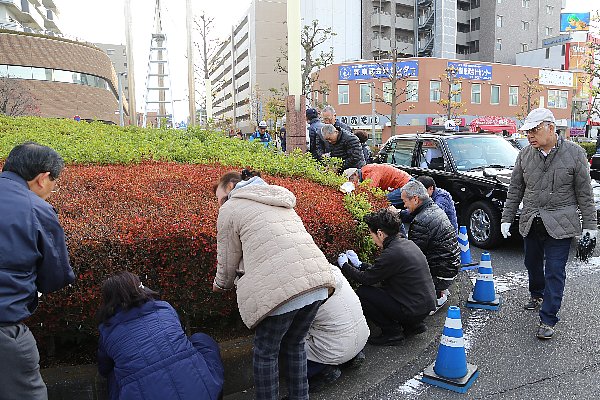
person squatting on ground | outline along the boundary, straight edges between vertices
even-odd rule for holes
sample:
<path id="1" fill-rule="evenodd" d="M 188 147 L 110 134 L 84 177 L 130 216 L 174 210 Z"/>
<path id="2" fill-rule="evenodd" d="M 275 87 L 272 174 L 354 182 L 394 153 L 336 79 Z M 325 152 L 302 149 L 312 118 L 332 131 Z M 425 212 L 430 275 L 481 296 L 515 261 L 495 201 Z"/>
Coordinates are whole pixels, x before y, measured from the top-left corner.
<path id="1" fill-rule="evenodd" d="M 377 212 L 365 216 L 364 220 L 376 245 L 382 249 L 380 256 L 376 259 L 373 265 L 361 262 L 353 250 L 338 256 L 338 264 L 345 276 L 361 285 L 356 291 L 361 303 L 366 318 L 382 329 L 380 336 L 371 335 L 368 342 L 374 345 L 394 345 L 401 344 L 406 336 L 422 333 L 426 331 L 426 325 L 422 322 L 435 307 L 435 292 L 426 257 L 413 241 L 405 239 L 399 232 L 401 222 L 397 213 L 385 208 Z"/>
<path id="2" fill-rule="evenodd" d="M 388 191 L 387 198 L 392 205 L 399 207 L 403 205 L 401 198 L 402 187 L 411 180 L 413 179 L 411 175 L 389 164 L 368 164 L 360 168 L 349 168 L 343 171 L 343 175 L 356 186 L 361 182 L 366 180 L 370 180 L 370 186 L 379 188 L 383 190 Z"/>
<path id="3" fill-rule="evenodd" d="M 266 121 L 260 121 L 257 131 L 256 131 L 249 137 L 249 141 L 252 142 L 256 140 L 259 141 L 264 144 L 265 148 L 270 146 L 272 140 L 271 136 L 267 131 L 267 125 Z"/>
<path id="4" fill-rule="evenodd" d="M 362 130 L 356 130 L 354 133 L 360 141 L 363 152 L 363 156 L 366 164 L 370 164 L 373 163 L 373 153 L 371 149 L 367 143 L 368 139 L 368 136 L 366 132 Z"/>
<path id="5" fill-rule="evenodd" d="M 105 280 L 102 286 L 102 305 L 98 312 L 99 326 L 98 370 L 108 380 L 109 396 L 111 400 L 124 399 L 162 400 L 167 399 L 218 399 L 221 394 L 224 380 L 224 373 L 218 345 L 211 337 L 203 333 L 197 333 L 188 338 L 183 331 L 178 315 L 171 305 L 164 301 L 159 301 L 157 293 L 142 285 L 137 275 L 126 271 L 121 271 Z"/>
<path id="6" fill-rule="evenodd" d="M 341 130 L 337 130 L 332 124 L 325 124 L 321 129 L 323 138 L 330 144 L 330 156 L 340 158 L 344 161 L 340 170 L 342 171 L 348 168 L 362 168 L 365 164 L 362 148 L 358 139 L 354 134 Z"/>
<path id="7" fill-rule="evenodd" d="M 316 391 L 331 383 L 341 376 L 341 368 L 358 368 L 364 360 L 365 356 L 362 350 L 366 343 L 370 333 L 359 299 L 354 290 L 338 268 L 332 265 L 332 271 L 336 280 L 335 292 L 320 306 L 315 318 L 309 329 L 306 343 L 307 363 L 310 391 Z"/>
<path id="8" fill-rule="evenodd" d="M 336 284 L 331 265 L 306 230 L 301 219 L 294 210 L 296 198 L 288 189 L 267 183 L 257 175 L 243 181 L 240 173 L 230 172 L 222 176 L 214 188 L 220 206 L 217 224 L 217 270 L 213 285 L 213 291 L 218 292 L 234 289 L 234 280 L 238 277 L 236 288 L 238 306 L 243 322 L 251 329 L 255 329 L 253 362 L 256 399 L 279 400 L 279 374 L 278 359 L 280 352 L 286 358 L 287 370 L 288 395 L 290 399 L 308 399 L 308 386 L 305 341 L 310 327 L 321 303 L 326 299 Z M 239 268 L 243 259 L 243 271 Z"/>
<path id="9" fill-rule="evenodd" d="M 5 162 L 0 177 L 0 271 L 0 384 L 3 400 L 22 399 L 47 399 L 47 390 L 39 369 L 39 354 L 35 339 L 24 321 L 34 313 L 38 304 L 38 292 L 45 294 L 59 290 L 74 281 L 74 274 L 71 268 L 63 230 L 53 207 L 45 201 L 57 188 L 57 180 L 64 167 L 64 162 L 60 155 L 51 148 L 30 142 L 13 147 Z"/>
<path id="10" fill-rule="evenodd" d="M 340 121 L 337 117 L 335 109 L 329 105 L 324 107 L 321 113 L 322 119 L 323 124 L 330 124 L 334 126 L 338 131 L 347 133 L 348 134 L 352 134 L 352 128 L 348 125 Z"/>
<path id="11" fill-rule="evenodd" d="M 436 292 L 438 308 L 446 302 L 449 288 L 457 274 L 460 266 L 460 250 L 458 246 L 456 231 L 444 211 L 430 198 L 424 185 L 416 179 L 405 184 L 401 195 L 405 206 L 413 218 L 409 226 L 408 238 L 416 244 L 426 256 Z"/>
<path id="12" fill-rule="evenodd" d="M 582 233 L 582 227 L 578 213 L 579 208 L 583 223 L 583 234 L 589 233 L 592 238 L 597 236 L 597 223 L 590 174 L 585 150 L 575 143 L 568 141 L 557 135 L 555 118 L 550 110 L 543 108 L 537 108 L 529 113 L 521 130 L 526 131 L 530 145 L 519 151 L 512 174 L 506 201 L 502 216 L 501 230 L 504 237 L 510 236 L 510 228 L 521 201 L 523 205 L 519 220 L 519 232 L 523 236 L 525 256 L 524 263 L 528 271 L 531 300 L 524 307 L 529 310 L 539 309 L 540 321 L 536 336 L 541 339 L 551 339 L 554 333 L 554 327 L 559 320 L 557 315 L 561 306 L 566 276 L 565 268 L 572 239 Z"/>
<path id="13" fill-rule="evenodd" d="M 314 108 L 310 108 L 306 110 L 306 118 L 309 125 L 309 153 L 318 161 L 322 161 L 323 155 L 330 152 L 330 147 L 328 142 L 326 142 L 322 135 L 321 130 L 324 124 L 320 120 L 318 116 L 318 111 Z"/>

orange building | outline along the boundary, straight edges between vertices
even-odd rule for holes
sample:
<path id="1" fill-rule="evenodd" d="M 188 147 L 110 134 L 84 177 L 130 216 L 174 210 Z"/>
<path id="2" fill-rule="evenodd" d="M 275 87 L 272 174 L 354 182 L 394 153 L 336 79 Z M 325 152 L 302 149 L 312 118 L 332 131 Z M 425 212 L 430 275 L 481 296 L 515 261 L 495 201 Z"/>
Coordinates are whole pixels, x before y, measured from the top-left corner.
<path id="1" fill-rule="evenodd" d="M 396 134 L 442 130 L 449 110 L 439 103 L 441 99 L 447 99 L 449 91 L 453 95 L 452 101 L 463 104 L 458 111 L 450 113 L 462 130 L 477 130 L 477 121 L 495 121 L 496 124 L 482 126 L 483 130 L 499 132 L 505 129 L 511 131 L 522 124 L 516 116 L 522 112 L 528 100 L 532 105 L 535 100 L 552 110 L 557 120 L 568 120 L 571 114 L 572 86 L 572 74 L 567 71 L 550 71 L 537 68 L 502 64 L 420 57 L 399 60 L 397 68 L 399 78 L 396 84 L 398 101 Z M 313 103 L 326 103 L 335 107 L 338 118 L 355 128 L 371 131 L 375 118 L 375 133 L 377 144 L 384 142 L 391 136 L 390 118 L 391 108 L 387 103 L 391 102 L 391 82 L 385 69 L 391 69 L 392 61 L 360 61 L 331 65 L 319 71 L 318 79 L 327 83 L 331 92 L 327 95 L 313 98 Z M 527 97 L 526 78 L 540 78 L 540 91 Z"/>

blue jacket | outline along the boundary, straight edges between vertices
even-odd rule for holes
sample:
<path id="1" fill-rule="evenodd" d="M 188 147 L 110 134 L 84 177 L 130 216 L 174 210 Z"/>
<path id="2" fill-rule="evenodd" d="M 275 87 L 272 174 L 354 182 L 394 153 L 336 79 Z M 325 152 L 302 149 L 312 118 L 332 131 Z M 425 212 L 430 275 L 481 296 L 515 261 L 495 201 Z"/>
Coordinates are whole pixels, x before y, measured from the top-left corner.
<path id="1" fill-rule="evenodd" d="M 255 140 L 257 140 L 263 143 L 265 147 L 268 147 L 271 142 L 272 139 L 270 135 L 266 130 L 264 134 L 265 135 L 261 135 L 259 131 L 256 131 L 250 136 L 249 141 L 251 142 Z"/>
<path id="2" fill-rule="evenodd" d="M 52 206 L 29 189 L 27 182 L 17 174 L 10 172 L 1 172 L 0 178 L 0 323 L 15 323 L 23 321 L 35 311 L 38 303 L 38 291 L 44 294 L 56 291 L 74 281 L 74 275 L 71 268 L 63 230 L 58 220 L 56 212 Z"/>
<path id="3" fill-rule="evenodd" d="M 450 193 L 443 189 L 436 187 L 433 192 L 431 197 L 436 204 L 445 212 L 454 228 L 458 232 L 457 216 L 455 207 L 454 202 Z"/>
<path id="4" fill-rule="evenodd" d="M 329 143 L 325 141 L 321 133 L 321 129 L 324 125 L 319 118 L 314 118 L 309 121 L 309 151 L 314 158 L 319 161 L 323 159 L 323 154 L 328 153 L 330 149 Z"/>
<path id="5" fill-rule="evenodd" d="M 188 339 L 183 330 L 176 312 L 169 303 L 162 301 L 148 301 L 144 305 L 125 311 L 118 312 L 107 322 L 99 326 L 100 333 L 98 355 L 98 367 L 100 374 L 108 378 L 110 400 L 131 400 L 144 399 L 168 400 L 217 399 L 222 390 L 224 378 L 222 364 L 217 343 L 206 334 L 197 334 Z"/>

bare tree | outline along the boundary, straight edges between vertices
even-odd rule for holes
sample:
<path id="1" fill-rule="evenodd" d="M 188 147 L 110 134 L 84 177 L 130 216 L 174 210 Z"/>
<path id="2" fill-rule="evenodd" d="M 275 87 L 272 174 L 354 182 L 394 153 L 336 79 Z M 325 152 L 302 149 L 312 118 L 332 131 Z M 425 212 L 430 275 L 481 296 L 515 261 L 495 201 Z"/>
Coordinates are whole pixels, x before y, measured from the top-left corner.
<path id="1" fill-rule="evenodd" d="M 447 120 L 453 120 L 465 114 L 468 111 L 464 108 L 464 102 L 460 101 L 462 90 L 462 79 L 455 77 L 458 71 L 454 66 L 450 66 L 445 69 L 446 74 L 439 76 L 442 80 L 442 84 L 440 88 L 440 98 L 437 103 L 442 107 Z"/>
<path id="2" fill-rule="evenodd" d="M 318 54 L 315 53 L 317 47 L 337 34 L 330 28 L 321 28 L 318 24 L 318 20 L 314 20 L 310 25 L 305 25 L 302 30 L 301 35 L 301 45 L 304 51 L 304 57 L 302 60 L 302 89 L 305 96 L 318 92 L 324 94 L 329 94 L 329 88 L 326 82 L 319 79 L 318 71 L 333 63 L 333 47 L 327 52 L 322 51 Z M 281 56 L 277 57 L 276 62 L 275 71 L 280 72 L 287 73 L 287 49 L 281 49 Z"/>
<path id="3" fill-rule="evenodd" d="M 524 121 L 526 117 L 534 107 L 535 109 L 539 104 L 539 98 L 534 98 L 535 95 L 543 90 L 543 87 L 539 83 L 539 77 L 529 77 L 525 74 L 525 79 L 522 83 L 522 87 L 524 87 L 524 92 L 520 96 L 524 101 L 521 106 L 519 112 L 517 112 L 516 116 L 520 121 Z"/>
<path id="4" fill-rule="evenodd" d="M 31 93 L 18 79 L 13 79 L 9 78 L 0 78 L 0 114 L 12 116 L 39 115 L 39 111 L 35 97 Z"/>
<path id="5" fill-rule="evenodd" d="M 219 49 L 219 40 L 211 38 L 212 30 L 213 30 L 214 18 L 210 17 L 204 13 L 197 19 L 193 19 L 200 37 L 200 42 L 195 44 L 199 51 L 200 55 L 200 65 L 199 67 L 201 75 L 204 81 L 208 80 L 211 74 L 218 66 L 221 60 L 217 57 L 215 57 Z M 212 96 L 212 93 L 207 93 L 208 89 L 206 86 L 205 89 L 206 93 L 201 97 L 206 108 L 208 96 Z"/>

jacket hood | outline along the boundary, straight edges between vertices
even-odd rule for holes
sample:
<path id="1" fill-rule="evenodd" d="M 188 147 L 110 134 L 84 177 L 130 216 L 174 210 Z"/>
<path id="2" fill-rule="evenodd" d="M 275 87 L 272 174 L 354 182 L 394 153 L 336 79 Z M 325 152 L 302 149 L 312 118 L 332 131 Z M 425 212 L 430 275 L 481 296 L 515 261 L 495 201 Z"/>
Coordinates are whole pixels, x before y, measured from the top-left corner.
<path id="1" fill-rule="evenodd" d="M 254 177 L 252 179 L 238 183 L 234 189 L 229 194 L 229 199 L 239 198 L 240 199 L 246 199 L 273 206 L 288 208 L 294 208 L 296 204 L 296 199 L 293 193 L 284 187 L 273 185 L 269 185 L 259 177 Z"/>

